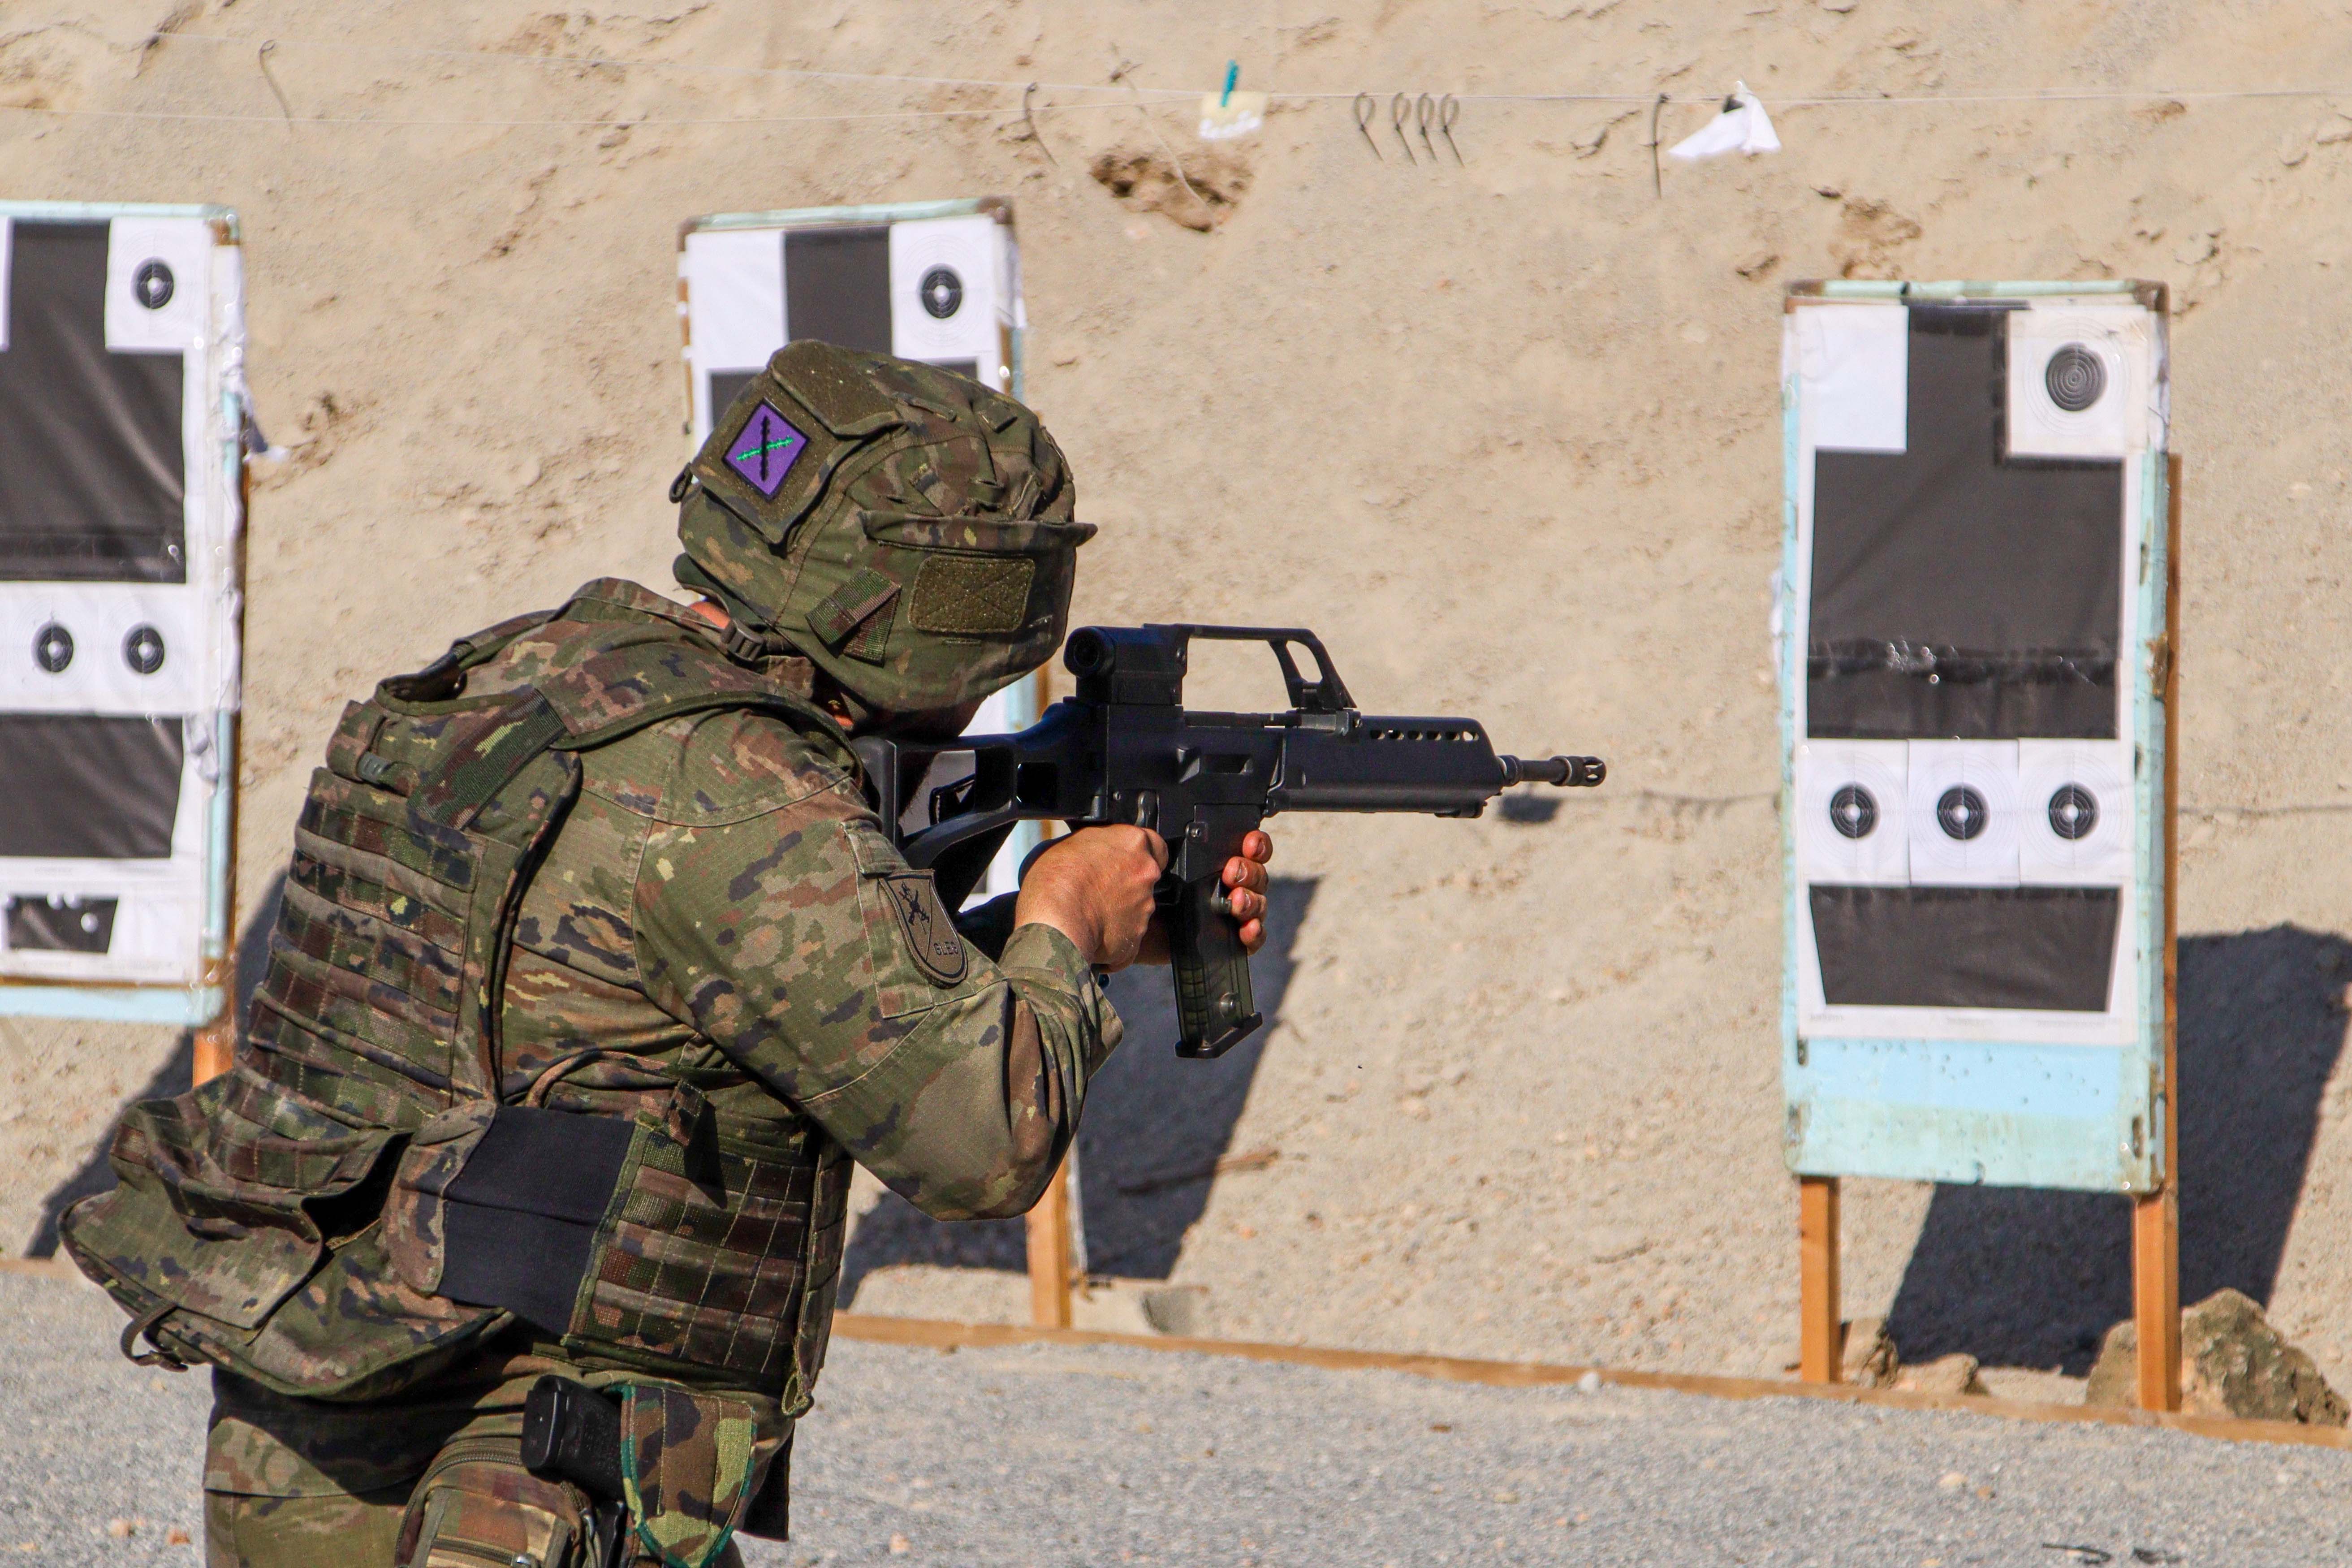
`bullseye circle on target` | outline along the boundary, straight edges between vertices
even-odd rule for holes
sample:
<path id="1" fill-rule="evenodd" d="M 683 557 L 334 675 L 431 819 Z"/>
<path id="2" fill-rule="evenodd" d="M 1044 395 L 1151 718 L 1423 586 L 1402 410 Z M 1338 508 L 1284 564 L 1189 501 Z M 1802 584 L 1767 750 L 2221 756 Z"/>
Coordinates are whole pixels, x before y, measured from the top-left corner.
<path id="1" fill-rule="evenodd" d="M 175 279 L 170 267 L 159 258 L 150 258 L 140 265 L 133 277 L 133 291 L 141 305 L 150 310 L 160 310 L 169 304 L 175 291 Z"/>
<path id="2" fill-rule="evenodd" d="M 2067 413 L 2081 413 L 2092 407 L 2103 395 L 2106 380 L 2105 367 L 2099 357 L 2080 342 L 2065 344 L 2053 353 L 2045 367 L 2044 383 L 2052 402 Z"/>
<path id="3" fill-rule="evenodd" d="M 127 666 L 141 676 L 154 675 L 163 666 L 166 651 L 164 642 L 159 631 L 152 626 L 143 624 L 135 627 L 126 636 L 123 646 L 123 656 Z"/>
<path id="4" fill-rule="evenodd" d="M 2089 837 L 2096 828 L 2099 814 L 2096 799 L 2088 789 L 2070 782 L 2053 794 L 2047 805 L 2047 815 L 2051 829 L 2059 837 L 2069 842 L 2077 842 Z"/>
<path id="5" fill-rule="evenodd" d="M 1846 839 L 1860 839 L 1869 835 L 1875 827 L 1878 818 L 1877 804 L 1868 790 L 1857 784 L 1847 784 L 1839 789 L 1831 801 L 1830 816 L 1833 828 Z"/>
<path id="6" fill-rule="evenodd" d="M 1974 789 L 1965 785 L 1956 785 L 1944 792 L 1937 801 L 1937 813 L 1938 826 L 1948 837 L 1963 841 L 1973 839 L 1982 834 L 1990 816 L 1984 797 Z"/>
<path id="7" fill-rule="evenodd" d="M 919 295 L 925 310 L 934 319 L 944 320 L 954 316 L 961 305 L 963 294 L 962 280 L 952 268 L 945 266 L 936 266 L 926 272 L 919 285 Z"/>
<path id="8" fill-rule="evenodd" d="M 60 674 L 71 664 L 75 650 L 74 638 L 63 626 L 52 622 L 43 626 L 36 634 L 34 647 L 36 662 L 42 670 L 50 674 Z"/>

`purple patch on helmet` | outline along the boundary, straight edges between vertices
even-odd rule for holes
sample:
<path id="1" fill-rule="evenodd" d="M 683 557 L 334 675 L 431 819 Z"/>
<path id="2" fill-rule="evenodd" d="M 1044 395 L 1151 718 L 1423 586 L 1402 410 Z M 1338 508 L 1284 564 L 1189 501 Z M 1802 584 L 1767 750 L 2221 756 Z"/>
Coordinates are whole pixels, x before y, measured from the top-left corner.
<path id="1" fill-rule="evenodd" d="M 765 497 L 772 498 L 807 447 L 806 436 L 782 416 L 772 405 L 764 401 L 758 404 L 737 435 L 729 443 L 724 462 Z"/>

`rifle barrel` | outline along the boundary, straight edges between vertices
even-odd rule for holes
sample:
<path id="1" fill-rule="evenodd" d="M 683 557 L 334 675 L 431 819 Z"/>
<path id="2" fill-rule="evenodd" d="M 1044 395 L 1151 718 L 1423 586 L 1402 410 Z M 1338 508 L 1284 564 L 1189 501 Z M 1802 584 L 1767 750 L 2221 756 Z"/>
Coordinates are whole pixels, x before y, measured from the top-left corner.
<path id="1" fill-rule="evenodd" d="M 1506 785 L 1526 783 L 1541 783 L 1561 787 L 1597 787 L 1606 777 L 1606 763 L 1598 757 L 1556 755 L 1547 759 L 1525 759 L 1506 755 L 1499 758 Z"/>

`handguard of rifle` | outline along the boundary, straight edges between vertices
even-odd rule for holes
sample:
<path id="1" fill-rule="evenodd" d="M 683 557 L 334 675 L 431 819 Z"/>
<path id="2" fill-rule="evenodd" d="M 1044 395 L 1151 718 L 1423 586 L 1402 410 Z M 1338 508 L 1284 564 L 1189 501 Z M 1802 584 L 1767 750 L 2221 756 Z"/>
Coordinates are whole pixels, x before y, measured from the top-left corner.
<path id="1" fill-rule="evenodd" d="M 1206 878 L 1188 881 L 1172 875 L 1163 880 L 1155 897 L 1169 940 L 1180 1027 L 1177 1055 L 1183 1058 L 1204 1058 L 1219 1057 L 1261 1027 L 1264 1019 L 1255 1007 L 1249 963 L 1222 882 L 1223 863 Z"/>

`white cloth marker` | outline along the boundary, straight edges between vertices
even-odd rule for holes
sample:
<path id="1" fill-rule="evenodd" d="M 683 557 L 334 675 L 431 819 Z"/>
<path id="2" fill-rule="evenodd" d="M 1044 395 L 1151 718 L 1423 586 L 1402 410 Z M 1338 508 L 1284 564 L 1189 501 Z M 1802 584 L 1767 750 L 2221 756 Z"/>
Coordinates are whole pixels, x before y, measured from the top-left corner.
<path id="1" fill-rule="evenodd" d="M 1668 155 L 1679 161 L 1692 162 L 1736 152 L 1749 155 L 1780 151 L 1781 144 L 1760 100 L 1739 80 L 1715 119 L 1696 132 L 1668 150 Z"/>

